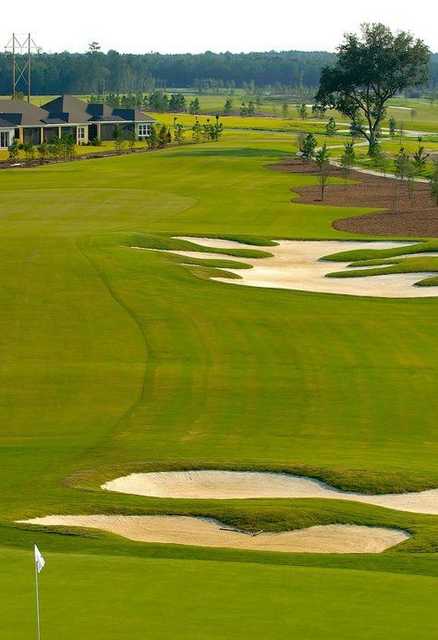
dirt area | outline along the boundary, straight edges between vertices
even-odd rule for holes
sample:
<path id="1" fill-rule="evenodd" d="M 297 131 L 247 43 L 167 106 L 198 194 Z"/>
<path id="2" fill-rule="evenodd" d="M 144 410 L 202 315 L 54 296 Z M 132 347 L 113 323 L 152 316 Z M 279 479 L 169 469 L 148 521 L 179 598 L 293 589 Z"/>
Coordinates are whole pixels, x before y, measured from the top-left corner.
<path id="1" fill-rule="evenodd" d="M 324 201 L 327 206 L 364 207 L 386 210 L 382 213 L 343 218 L 335 221 L 332 226 L 338 230 L 357 233 L 377 235 L 393 235 L 411 237 L 438 237 L 438 208 L 433 201 L 430 192 L 430 185 L 421 183 L 414 183 L 411 198 L 407 186 L 394 179 L 373 176 L 353 171 L 349 176 L 358 182 L 352 185 L 328 185 Z M 273 169 L 287 172 L 317 175 L 318 171 L 316 165 L 298 160 L 293 160 L 277 165 L 272 165 Z M 299 194 L 301 203 L 321 203 L 319 185 L 293 189 Z M 343 177 L 342 170 L 332 166 L 329 171 L 329 175 L 335 177 Z"/>
<path id="2" fill-rule="evenodd" d="M 416 492 L 396 494 L 370 495 L 343 491 L 312 478 L 296 476 L 290 474 L 266 472 L 247 472 L 212 470 L 193 470 L 132 474 L 112 480 L 103 485 L 103 489 L 123 493 L 153 497 L 195 499 L 244 499 L 267 498 L 318 498 L 353 501 L 409 512 L 432 514 L 438 514 L 438 489 Z"/>
<path id="3" fill-rule="evenodd" d="M 303 529 L 276 533 L 268 532 L 261 532 L 254 534 L 233 529 L 224 524 L 212 519 L 178 516 L 138 516 L 104 515 L 59 516 L 55 515 L 24 521 L 31 525 L 81 527 L 103 530 L 135 541 L 154 543 L 175 544 L 230 548 L 264 551 L 322 553 L 380 553 L 406 540 L 411 536 L 404 531 L 389 528 L 345 525 L 335 525 L 315 526 Z"/>

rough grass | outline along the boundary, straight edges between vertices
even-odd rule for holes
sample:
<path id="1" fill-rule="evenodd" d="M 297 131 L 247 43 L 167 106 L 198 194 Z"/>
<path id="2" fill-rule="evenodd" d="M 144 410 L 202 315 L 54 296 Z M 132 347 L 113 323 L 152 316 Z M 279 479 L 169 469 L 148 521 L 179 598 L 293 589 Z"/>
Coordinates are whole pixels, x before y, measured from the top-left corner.
<path id="1" fill-rule="evenodd" d="M 435 286 L 436 282 L 436 277 L 428 275 L 425 279 L 419 274 L 423 273 L 438 272 L 438 260 L 435 258 L 417 258 L 408 259 L 392 259 L 376 261 L 365 261 L 354 263 L 350 265 L 358 268 L 353 271 L 334 272 L 326 275 L 327 277 L 336 278 L 344 278 L 374 276 L 389 274 L 419 273 L 417 286 Z M 360 267 L 371 267 L 375 265 L 375 268 L 368 268 L 361 270 Z"/>
<path id="2" fill-rule="evenodd" d="M 372 249 L 366 249 L 336 253 L 329 256 L 325 256 L 324 260 L 350 262 L 355 269 L 329 273 L 327 277 L 338 278 L 377 276 L 383 274 L 420 273 L 438 272 L 438 242 L 433 240 L 422 243 L 412 243 L 404 247 L 378 250 Z M 438 281 L 438 277 L 430 276 L 422 278 L 420 274 L 417 286 L 435 286 Z M 431 252 L 437 250 L 437 256 L 422 256 L 408 257 L 412 254 Z M 366 267 L 362 271 L 359 267 Z"/>

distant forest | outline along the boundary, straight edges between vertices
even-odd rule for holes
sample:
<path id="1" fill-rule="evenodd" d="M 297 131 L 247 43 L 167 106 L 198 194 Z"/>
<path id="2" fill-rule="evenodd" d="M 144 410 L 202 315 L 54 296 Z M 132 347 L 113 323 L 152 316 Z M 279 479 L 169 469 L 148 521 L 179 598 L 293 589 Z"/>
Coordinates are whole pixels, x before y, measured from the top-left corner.
<path id="1" fill-rule="evenodd" d="M 94 51 L 82 54 L 65 52 L 52 54 L 41 53 L 33 58 L 32 93 L 36 95 L 46 95 L 66 93 L 81 94 L 112 92 L 116 93 L 142 91 L 150 91 L 156 88 L 178 88 L 189 87 L 199 91 L 220 90 L 231 91 L 235 88 L 269 88 L 273 91 L 284 91 L 286 87 L 308 89 L 317 87 L 322 67 L 332 63 L 336 55 L 325 52 L 302 52 L 296 51 L 235 54 L 230 53 L 176 54 L 162 54 L 154 53 L 139 55 Z M 10 61 L 7 54 L 1 53 L 0 58 L 0 94 L 9 94 L 11 90 L 11 80 Z M 430 88 L 438 90 L 438 54 L 434 54 L 431 59 Z"/>

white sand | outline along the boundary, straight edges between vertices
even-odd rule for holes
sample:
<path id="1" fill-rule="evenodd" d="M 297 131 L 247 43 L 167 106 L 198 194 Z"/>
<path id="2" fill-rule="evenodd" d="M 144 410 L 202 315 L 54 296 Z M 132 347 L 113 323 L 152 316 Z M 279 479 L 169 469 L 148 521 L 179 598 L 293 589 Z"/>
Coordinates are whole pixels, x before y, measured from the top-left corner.
<path id="1" fill-rule="evenodd" d="M 403 179 L 393 173 L 385 173 L 385 174 L 381 171 L 359 166 L 353 166 L 352 169 L 355 172 L 378 177 L 383 177 L 387 179 L 402 181 Z M 430 182 L 427 178 L 415 177 L 411 179 L 413 182 L 422 183 L 428 183 Z M 336 160 L 332 159 L 328 161 L 331 165 L 339 168 L 342 166 L 340 162 Z"/>
<path id="2" fill-rule="evenodd" d="M 437 274 L 429 272 L 398 274 L 388 274 L 351 278 L 326 278 L 327 274 L 346 269 L 351 262 L 333 262 L 321 260 L 325 256 L 343 251 L 363 249 L 383 249 L 407 246 L 411 243 L 393 242 L 330 241 L 277 241 L 276 246 L 264 247 L 256 247 L 219 239 L 191 238 L 194 243 L 211 248 L 235 248 L 233 247 L 260 249 L 271 253 L 273 257 L 263 258 L 244 258 L 212 253 L 179 250 L 164 252 L 183 256 L 201 259 L 212 259 L 233 260 L 250 265 L 252 269 L 227 268 L 223 270 L 239 275 L 239 280 L 219 277 L 212 279 L 229 284 L 349 295 L 396 298 L 438 297 L 438 287 L 414 287 L 415 283 L 423 279 Z"/>
<path id="3" fill-rule="evenodd" d="M 271 246 L 254 245 L 242 243 L 235 241 L 218 238 L 197 237 L 183 236 L 179 236 L 175 239 L 186 241 L 206 247 L 229 249 L 243 249 L 258 250 L 270 252 Z"/>
<path id="4" fill-rule="evenodd" d="M 263 472 L 246 472 L 202 470 L 198 471 L 184 471 L 131 474 L 105 483 L 102 488 L 111 491 L 145 496 L 170 498 L 205 499 L 285 498 L 321 498 L 354 501 L 403 511 L 430 514 L 438 514 L 438 489 L 400 494 L 369 495 L 352 492 L 344 492 L 314 479 L 287 474 Z"/>
<path id="5" fill-rule="evenodd" d="M 94 528 L 113 533 L 135 541 L 202 546 L 207 547 L 222 547 L 255 550 L 286 552 L 337 553 L 379 553 L 408 539 L 409 535 L 404 531 L 386 528 L 345 525 L 316 526 L 300 530 L 275 533 L 261 533 L 254 535 L 231 529 L 215 520 L 181 516 L 137 516 L 99 515 L 61 516 L 54 515 L 20 522 L 37 525 L 52 526 L 67 526 Z"/>

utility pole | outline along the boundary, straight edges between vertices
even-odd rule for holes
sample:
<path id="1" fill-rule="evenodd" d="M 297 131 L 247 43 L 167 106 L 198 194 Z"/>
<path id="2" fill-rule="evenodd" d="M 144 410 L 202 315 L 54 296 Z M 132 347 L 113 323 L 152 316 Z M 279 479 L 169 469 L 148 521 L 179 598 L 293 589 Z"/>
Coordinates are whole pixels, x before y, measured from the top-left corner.
<path id="1" fill-rule="evenodd" d="M 31 66 L 32 62 L 31 47 L 31 35 L 29 32 L 28 36 L 27 41 L 28 48 L 27 46 L 27 52 L 28 62 L 27 66 L 28 76 L 27 80 L 28 94 L 28 102 L 30 105 L 31 99 Z"/>
<path id="2" fill-rule="evenodd" d="M 16 99 L 20 86 L 24 89 L 23 93 L 26 93 L 29 104 L 31 100 L 31 84 L 32 62 L 32 55 L 35 53 L 40 53 L 41 49 L 36 45 L 30 33 L 22 35 L 13 33 L 11 38 L 5 48 L 5 52 L 11 54 L 12 80 L 12 99 Z"/>
<path id="3" fill-rule="evenodd" d="M 12 86 L 13 86 L 13 92 L 12 98 L 14 99 L 15 98 L 16 76 L 16 60 L 15 39 L 15 32 L 12 37 L 12 66 L 13 82 Z"/>

